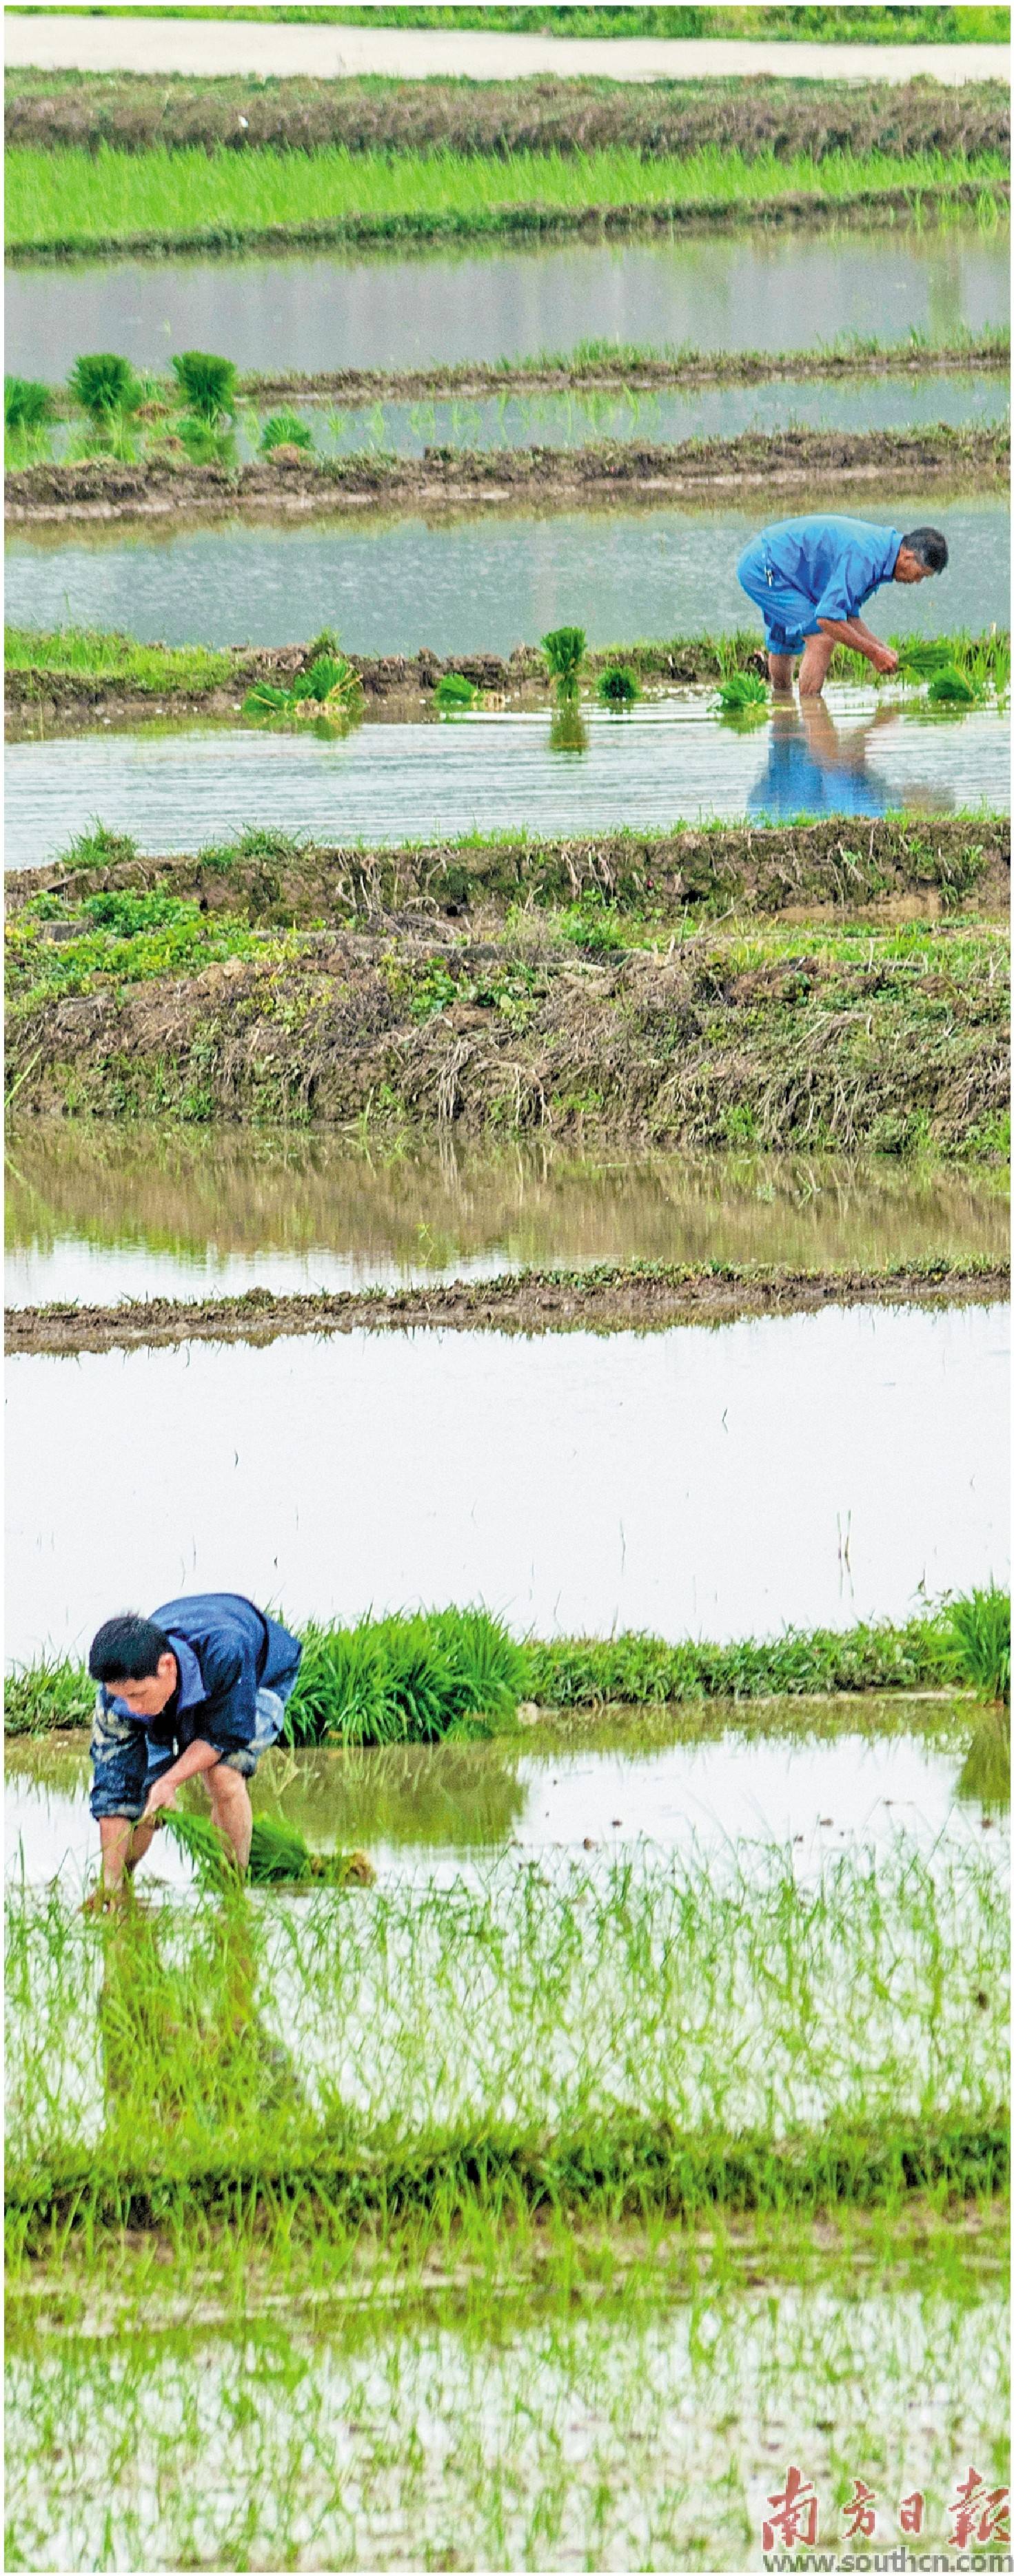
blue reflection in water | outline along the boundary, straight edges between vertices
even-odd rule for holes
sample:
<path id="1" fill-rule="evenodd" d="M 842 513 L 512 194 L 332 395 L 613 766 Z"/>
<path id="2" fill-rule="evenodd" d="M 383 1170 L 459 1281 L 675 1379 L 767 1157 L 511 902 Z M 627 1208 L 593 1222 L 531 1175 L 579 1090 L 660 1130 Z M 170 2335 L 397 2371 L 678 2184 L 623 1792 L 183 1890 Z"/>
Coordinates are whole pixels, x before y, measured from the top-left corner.
<path id="1" fill-rule="evenodd" d="M 923 801 L 911 781 L 896 789 L 866 765 L 870 740 L 899 719 L 897 707 L 882 707 L 861 723 L 843 731 L 837 727 L 823 699 L 773 706 L 767 737 L 767 764 L 745 800 L 749 818 L 782 821 L 805 814 L 810 817 L 859 815 L 876 818 Z M 954 800 L 936 785 L 932 796 L 933 811 L 950 810 Z"/>

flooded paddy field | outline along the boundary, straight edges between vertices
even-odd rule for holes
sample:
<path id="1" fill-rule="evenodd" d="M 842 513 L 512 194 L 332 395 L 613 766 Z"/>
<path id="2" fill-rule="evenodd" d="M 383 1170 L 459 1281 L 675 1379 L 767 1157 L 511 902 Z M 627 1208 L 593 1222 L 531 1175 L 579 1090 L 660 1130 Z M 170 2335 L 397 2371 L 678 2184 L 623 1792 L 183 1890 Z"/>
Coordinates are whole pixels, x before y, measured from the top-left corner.
<path id="1" fill-rule="evenodd" d="M 734 568 L 770 506 L 760 485 L 744 505 L 620 504 L 600 509 L 479 509 L 463 515 L 340 517 L 279 525 L 232 520 L 189 527 L 175 518 L 133 526 L 42 526 L 9 534 L 6 549 L 7 617 L 13 624 L 117 629 L 147 642 L 280 645 L 329 624 L 352 653 L 502 653 L 560 623 L 581 623 L 593 647 L 630 634 L 633 600 L 642 635 L 725 633 L 742 628 L 748 613 Z M 1009 503 L 1002 493 L 934 497 L 933 516 L 947 537 L 951 560 L 942 579 L 883 592 L 878 604 L 884 631 L 927 635 L 1006 624 L 1008 616 Z M 926 492 L 854 483 L 821 494 L 821 506 L 906 529 L 925 520 Z M 777 506 L 784 516 L 805 505 L 806 488 L 783 487 Z"/>
<path id="2" fill-rule="evenodd" d="M 281 1340 L 264 1347 L 196 1345 L 77 1358 L 21 1357 L 8 1363 L 11 1490 L 9 1654 L 19 1661 L 82 1647 L 116 1566 L 118 1593 L 143 1600 L 235 1581 L 297 1620 L 481 1599 L 519 1633 L 604 1635 L 641 1628 L 665 1637 L 776 1635 L 784 1625 L 846 1627 L 858 1619 L 908 1615 L 916 1598 L 1004 1577 L 1006 1472 L 994 1430 L 1005 1402 L 1008 1312 L 1000 1304 L 926 1311 L 853 1309 L 613 1337 L 353 1333 L 336 1341 Z M 163 1466 L 154 1487 L 125 1428 L 140 1412 Z"/>
<path id="3" fill-rule="evenodd" d="M 899 2279 L 757 2278 L 753 2288 L 711 2283 L 671 2302 L 615 2295 L 587 2303 L 487 2304 L 469 2317 L 431 2300 L 411 2322 L 363 2312 L 313 2326 L 287 2319 L 218 2334 L 206 2327 L 120 2340 L 85 2331 L 26 2344 L 8 2323 L 9 2565 L 23 2567 L 234 2565 L 296 2565 L 310 2569 L 501 2566 L 554 2569 L 760 2569 L 763 2520 L 784 2483 L 790 2452 L 817 2484 L 825 2542 L 858 2475 L 875 2478 L 881 2530 L 897 2528 L 898 2501 L 916 2486 L 927 2498 L 927 2528 L 945 2540 L 954 2485 L 973 2458 L 989 2481 L 1006 2474 L 1005 2324 L 1001 2286 L 987 2263 L 958 2280 L 902 2264 Z M 103 2554 L 106 2513 L 114 2513 L 122 2557 Z"/>
<path id="4" fill-rule="evenodd" d="M 638 1848 L 664 1866 L 666 1855 L 724 1857 L 733 1843 L 759 1860 L 768 1847 L 793 1848 L 797 1868 L 809 1876 L 856 1848 L 886 1853 L 902 1833 L 925 1854 L 965 1841 L 1004 1865 L 1003 1820 L 1009 1806 L 1009 1739 L 998 1714 L 961 1701 L 893 1695 L 816 1703 L 770 1700 L 747 1707 L 612 1709 L 606 1717 L 542 1718 L 537 1726 L 486 1742 L 285 1749 L 264 1756 L 253 1790 L 254 1811 L 287 1818 L 318 1852 L 366 1848 L 382 1886 L 404 1879 L 447 1884 L 498 1853 L 557 1869 L 562 1861 L 592 1868 Z M 98 1832 L 88 1810 L 90 1766 L 84 1734 L 9 1739 L 6 1750 L 5 1869 L 14 1882 L 37 1888 L 58 1877 L 71 1894 L 93 1877 L 99 1860 Z M 145 1883 L 181 1889 L 192 1882 L 190 1860 L 166 1834 L 145 1872 Z"/>
<path id="5" fill-rule="evenodd" d="M 116 349 L 143 369 L 164 369 L 175 351 L 193 347 L 224 350 L 242 370 L 319 372 L 347 367 L 393 368 L 534 355 L 591 339 L 717 350 L 807 348 L 852 332 L 905 341 L 914 331 L 940 340 L 962 329 L 979 332 L 1009 319 L 1009 226 L 950 217 L 945 225 L 793 229 L 757 226 L 715 236 L 682 233 L 639 241 L 588 241 L 431 254 L 314 252 L 269 256 L 96 260 L 9 268 L 6 279 L 7 367 L 30 378 L 62 379 L 82 349 Z"/>
<path id="6" fill-rule="evenodd" d="M 323 846 L 386 845 L 511 829 L 545 834 L 716 819 L 784 821 L 809 813 L 875 817 L 894 811 L 1009 810 L 1009 711 L 996 704 L 941 714 L 922 696 L 888 699 L 843 683 L 831 686 L 814 717 L 779 708 L 748 730 L 719 723 L 709 691 L 660 692 L 620 718 L 592 704 L 576 709 L 475 714 L 448 724 L 377 720 L 342 738 L 188 723 L 12 743 L 6 757 L 6 863 L 10 868 L 36 867 L 62 853 L 96 819 L 154 855 L 188 852 L 235 837 L 247 823 L 305 834 Z"/>
<path id="7" fill-rule="evenodd" d="M 9 1131 L 6 1185 L 6 1296 L 10 1305 L 239 1294 L 256 1285 L 285 1293 L 479 1280 L 529 1265 L 578 1268 L 606 1260 L 780 1262 L 792 1268 L 880 1268 L 939 1257 L 992 1263 L 1005 1258 L 1010 1237 L 1006 1174 L 915 1164 L 830 1162 L 820 1157 L 572 1153 L 524 1141 L 496 1152 L 406 1143 L 392 1154 L 358 1148 L 346 1138 L 281 1131 L 193 1130 L 31 1120 Z"/>

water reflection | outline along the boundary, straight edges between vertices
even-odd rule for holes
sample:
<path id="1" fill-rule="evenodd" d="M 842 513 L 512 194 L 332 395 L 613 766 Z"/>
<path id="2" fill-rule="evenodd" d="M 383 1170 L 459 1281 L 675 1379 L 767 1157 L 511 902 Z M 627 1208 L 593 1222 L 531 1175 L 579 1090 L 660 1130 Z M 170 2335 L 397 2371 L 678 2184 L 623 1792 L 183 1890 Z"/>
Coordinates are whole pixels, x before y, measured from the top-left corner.
<path id="1" fill-rule="evenodd" d="M 891 786 L 887 778 L 868 764 L 868 750 L 889 728 L 897 728 L 902 714 L 897 704 L 884 704 L 845 731 L 837 726 L 823 697 L 772 705 L 768 729 L 766 766 L 747 799 L 747 812 L 752 818 L 783 822 L 799 815 L 881 817 L 903 805 L 938 812 L 949 810 L 954 802 L 939 785 L 931 791 L 909 778 L 903 791 Z"/>
<path id="2" fill-rule="evenodd" d="M 324 848 L 384 845 L 509 830 L 554 836 L 717 818 L 742 821 L 756 787 L 761 732 L 738 732 L 716 721 L 704 689 L 645 699 L 620 719 L 588 702 L 566 711 L 565 742 L 553 738 L 557 717 L 547 712 L 486 712 L 449 723 L 390 721 L 363 724 L 344 741 L 317 741 L 311 729 L 193 727 L 98 733 L 12 743 L 7 750 L 5 814 L 7 865 L 30 867 L 58 854 L 99 815 L 108 828 L 131 835 L 143 851 L 164 855 L 234 839 L 245 822 L 306 834 Z M 1009 713 L 992 702 L 941 721 L 915 700 L 892 729 L 869 724 L 865 757 L 889 808 L 1009 810 Z M 804 779 L 791 776 L 785 791 L 792 814 L 805 813 L 810 788 L 821 812 L 849 811 L 855 771 L 820 767 L 802 734 L 789 759 L 809 763 Z M 864 722 L 876 709 L 875 695 L 845 686 L 828 689 L 829 712 Z M 574 715 L 588 738 L 582 749 L 570 727 Z"/>
<path id="3" fill-rule="evenodd" d="M 323 1341 L 284 1339 L 262 1348 L 197 1344 L 69 1359 L 29 1356 L 8 1361 L 9 1655 L 19 1660 L 83 1645 L 110 1593 L 127 1602 L 226 1584 L 281 1607 L 290 1622 L 483 1601 L 518 1633 L 609 1634 L 613 1628 L 726 1639 L 909 1614 L 918 1595 L 967 1590 L 1007 1564 L 1006 1461 L 998 1430 L 1006 1393 L 1007 1309 L 999 1306 L 840 1310 L 643 1334 L 355 1333 Z"/>
<path id="4" fill-rule="evenodd" d="M 403 1874 L 443 1875 L 449 1865 L 512 1848 L 521 1854 L 613 1854 L 642 1843 L 660 1852 L 727 1849 L 730 1843 L 791 1842 L 806 1866 L 856 1847 L 885 1850 L 900 1832 L 924 1847 L 969 1840 L 1003 1866 L 1004 1836 L 991 1840 L 982 1820 L 1009 1805 L 1009 1724 L 1003 1712 L 870 1697 L 843 1726 L 838 1710 L 788 1700 L 741 1709 L 702 1704 L 555 1719 L 493 1742 L 270 1751 L 251 1793 L 256 1814 L 283 1815 L 320 1852 L 366 1847 L 384 1882 Z M 89 1765 L 80 1739 L 52 1738 L 7 1748 L 6 1847 L 8 1874 L 35 1886 L 58 1875 L 77 1884 L 99 1865 L 98 1835 L 88 1808 Z M 189 1864 L 165 1836 L 141 1884 L 188 1884 Z"/>
<path id="5" fill-rule="evenodd" d="M 1008 1190 L 1002 1170 L 756 1154 L 577 1153 L 534 1138 L 491 1149 L 403 1141 L 382 1151 L 324 1131 L 146 1126 L 32 1119 L 8 1130 L 5 1216 L 7 1294 L 11 1303 L 240 1292 L 251 1286 L 338 1289 L 491 1275 L 524 1265 L 577 1267 L 603 1260 L 783 1262 L 791 1267 L 854 1266 L 876 1269 L 933 1256 L 1003 1261 L 1008 1251 Z"/>
<path id="6" fill-rule="evenodd" d="M 11 622 L 50 627 L 73 622 L 167 643 L 282 645 L 332 626 L 349 652 L 414 654 L 424 644 L 442 656 L 483 650 L 505 655 L 551 628 L 580 623 L 593 646 L 612 647 L 625 639 L 739 631 L 744 627 L 744 601 L 734 567 L 766 512 L 760 489 L 732 499 L 539 511 L 495 503 L 471 511 L 381 515 L 371 509 L 273 524 L 258 519 L 188 525 L 177 516 L 152 523 L 18 528 L 6 541 L 7 616 Z M 889 631 L 930 635 L 1008 622 L 1009 503 L 1003 492 L 970 493 L 935 493 L 932 515 L 947 537 L 951 559 L 943 578 L 892 592 Z M 926 520 L 926 486 L 892 477 L 869 502 L 869 514 L 903 529 Z M 821 488 L 821 507 L 856 514 L 856 485 Z"/>
<path id="7" fill-rule="evenodd" d="M 29 377 L 63 378 L 81 349 L 120 349 L 137 367 L 167 370 L 172 352 L 193 347 L 223 350 L 242 368 L 314 371 L 412 366 L 569 349 L 586 338 L 713 349 L 814 347 L 832 331 L 907 340 L 914 331 L 939 339 L 1003 324 L 1009 313 L 1009 233 L 1006 224 L 950 216 L 945 224 L 793 229 L 761 224 L 722 234 L 682 230 L 638 241 L 594 240 L 448 249 L 413 257 L 403 242 L 394 253 L 317 253 L 81 261 L 13 267 L 5 280 L 6 366 Z"/>

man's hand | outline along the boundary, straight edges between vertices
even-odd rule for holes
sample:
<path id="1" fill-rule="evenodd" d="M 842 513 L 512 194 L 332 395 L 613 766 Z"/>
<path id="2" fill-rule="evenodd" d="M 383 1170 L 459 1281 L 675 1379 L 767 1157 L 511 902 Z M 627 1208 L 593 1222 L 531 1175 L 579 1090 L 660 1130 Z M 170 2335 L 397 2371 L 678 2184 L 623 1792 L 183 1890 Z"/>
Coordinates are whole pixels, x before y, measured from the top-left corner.
<path id="1" fill-rule="evenodd" d="M 888 676 L 894 674 L 899 668 L 899 656 L 885 645 L 879 644 L 869 657 L 875 668 L 881 675 Z"/>
<path id="2" fill-rule="evenodd" d="M 151 1820 L 158 1823 L 161 1819 L 161 1811 L 174 1805 L 177 1785 L 168 1774 L 154 1782 L 148 1794 L 141 1822 Z"/>

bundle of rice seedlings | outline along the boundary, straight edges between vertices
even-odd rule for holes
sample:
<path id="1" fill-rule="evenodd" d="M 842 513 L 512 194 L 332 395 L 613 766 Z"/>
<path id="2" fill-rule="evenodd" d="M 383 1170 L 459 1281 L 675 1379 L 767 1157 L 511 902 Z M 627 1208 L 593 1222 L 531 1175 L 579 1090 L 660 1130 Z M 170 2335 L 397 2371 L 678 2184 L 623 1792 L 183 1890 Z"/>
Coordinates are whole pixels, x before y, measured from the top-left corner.
<path id="1" fill-rule="evenodd" d="M 296 448 L 306 451 L 314 448 L 312 430 L 306 421 L 290 408 L 266 418 L 262 426 L 260 442 L 261 453 L 269 454 L 281 447 Z"/>
<path id="2" fill-rule="evenodd" d="M 258 681 L 243 702 L 242 711 L 244 716 L 252 718 L 283 714 L 287 710 L 290 700 L 289 692 L 265 681 Z"/>
<path id="3" fill-rule="evenodd" d="M 724 718 L 748 724 L 758 723 L 766 714 L 768 703 L 768 692 L 766 684 L 756 673 L 738 672 L 732 674 L 720 682 L 716 697 L 712 702 L 712 711 Z"/>
<path id="4" fill-rule="evenodd" d="M 51 416 L 51 397 L 49 387 L 41 382 L 23 379 L 15 375 L 4 378 L 5 406 L 5 427 L 9 430 L 37 431 Z"/>
<path id="5" fill-rule="evenodd" d="M 215 425 L 224 418 L 231 418 L 234 412 L 237 371 L 233 362 L 215 354 L 198 351 L 187 351 L 173 356 L 171 363 L 181 394 L 193 413 L 206 425 Z"/>
<path id="6" fill-rule="evenodd" d="M 541 642 L 549 673 L 556 680 L 558 696 L 571 695 L 576 691 L 580 667 L 583 660 L 586 646 L 586 631 L 577 626 L 565 626 L 543 635 Z"/>
<path id="7" fill-rule="evenodd" d="M 946 1659 L 955 1678 L 965 1682 L 989 1700 L 1009 1702 L 1011 1687 L 1011 1595 L 993 1584 L 945 1604 Z"/>
<path id="8" fill-rule="evenodd" d="M 96 422 L 105 422 L 113 415 L 136 411 L 143 397 L 143 391 L 128 360 L 117 353 L 82 354 L 76 361 L 68 377 L 69 391 L 84 411 Z"/>
<path id="9" fill-rule="evenodd" d="M 460 674 L 446 671 L 441 677 L 434 692 L 434 705 L 442 712 L 457 712 L 475 707 L 479 699 L 479 691 L 476 685 Z"/>
<path id="10" fill-rule="evenodd" d="M 621 707 L 631 704 L 642 696 L 641 686 L 636 674 L 628 665 L 611 664 L 600 674 L 597 684 L 597 695 L 601 703 L 611 707 Z"/>
<path id="11" fill-rule="evenodd" d="M 375 1874 L 366 1854 L 360 1851 L 325 1855 L 312 1852 L 303 1835 L 283 1818 L 254 1818 L 247 1880 L 254 1885 L 294 1886 L 368 1884 Z M 227 1885 L 234 1875 L 234 1864 L 222 1837 L 209 1818 L 173 1809 L 165 1812 L 164 1824 L 180 1847 L 186 1851 L 205 1885 Z"/>
<path id="12" fill-rule="evenodd" d="M 931 703 L 967 706 L 975 704 L 983 693 L 952 664 L 948 664 L 937 672 L 930 680 L 927 694 Z"/>
<path id="13" fill-rule="evenodd" d="M 944 639 L 914 637 L 905 639 L 898 647 L 899 669 L 901 675 L 922 679 L 930 679 L 943 669 L 952 665 L 953 658 L 950 646 Z"/>

